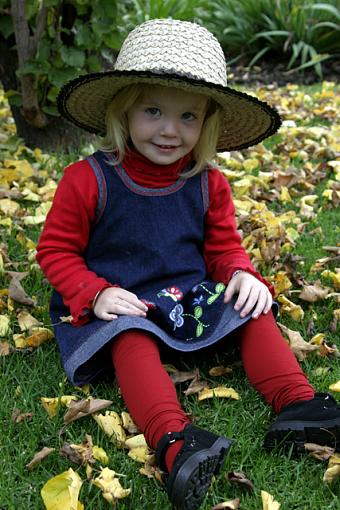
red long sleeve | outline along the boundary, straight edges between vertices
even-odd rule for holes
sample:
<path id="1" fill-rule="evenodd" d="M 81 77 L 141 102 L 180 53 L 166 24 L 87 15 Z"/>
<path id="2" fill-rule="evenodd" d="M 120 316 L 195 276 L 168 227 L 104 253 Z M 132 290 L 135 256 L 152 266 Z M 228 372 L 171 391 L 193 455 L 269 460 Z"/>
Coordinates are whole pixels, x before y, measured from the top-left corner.
<path id="1" fill-rule="evenodd" d="M 88 242 L 90 231 L 94 221 L 98 196 L 97 181 L 89 164 L 84 160 L 71 165 L 66 169 L 58 187 L 54 200 L 37 247 L 37 260 L 47 278 L 55 289 L 62 295 L 65 305 L 70 308 L 74 325 L 81 325 L 88 320 L 92 302 L 97 292 L 116 283 L 107 281 L 88 269 L 83 256 Z M 254 275 L 263 282 L 272 290 L 269 285 L 254 268 L 241 244 L 241 240 L 236 228 L 233 204 L 230 187 L 224 176 L 216 169 L 210 169 L 209 174 L 209 208 L 206 214 L 205 229 L 204 256 L 209 275 L 215 280 L 227 283 L 235 270 L 242 269 Z M 142 172 L 135 173 L 125 167 L 131 177 L 140 185 L 145 185 L 143 180 L 147 179 L 147 187 L 159 187 L 159 176 L 155 176 L 153 184 L 150 175 L 144 176 Z M 168 182 L 163 178 L 162 187 L 173 183 L 177 176 L 171 174 Z"/>

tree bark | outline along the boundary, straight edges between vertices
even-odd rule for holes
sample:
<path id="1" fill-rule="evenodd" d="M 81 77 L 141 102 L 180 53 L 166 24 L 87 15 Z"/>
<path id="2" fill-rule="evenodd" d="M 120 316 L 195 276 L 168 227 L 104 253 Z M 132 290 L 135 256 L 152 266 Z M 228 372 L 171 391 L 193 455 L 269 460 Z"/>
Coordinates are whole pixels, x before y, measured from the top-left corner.
<path id="1" fill-rule="evenodd" d="M 24 67 L 27 61 L 35 56 L 39 42 L 46 25 L 47 9 L 43 4 L 38 13 L 34 35 L 31 36 L 29 26 L 25 16 L 25 0 L 11 0 L 11 11 L 14 27 L 18 58 L 18 70 L 21 71 Z M 39 105 L 37 92 L 35 84 L 35 77 L 31 74 L 21 74 L 20 79 L 22 98 L 22 114 L 28 123 L 36 128 L 43 128 L 47 126 L 48 121 L 47 117 L 41 110 Z"/>
<path id="2" fill-rule="evenodd" d="M 54 150 L 60 148 L 64 150 L 73 150 L 79 147 L 83 143 L 94 140 L 94 136 L 86 133 L 82 130 L 77 128 L 65 120 L 59 117 L 46 116 L 48 122 L 45 128 L 39 128 L 32 126 L 22 114 L 22 108 L 11 104 L 11 100 L 9 97 L 9 102 L 11 110 L 16 126 L 18 136 L 24 140 L 25 145 L 33 149 L 37 146 L 43 150 Z M 4 38 L 0 32 L 0 81 L 5 92 L 19 89 L 19 85 L 16 73 L 18 66 L 18 59 L 15 44 L 14 37 Z"/>

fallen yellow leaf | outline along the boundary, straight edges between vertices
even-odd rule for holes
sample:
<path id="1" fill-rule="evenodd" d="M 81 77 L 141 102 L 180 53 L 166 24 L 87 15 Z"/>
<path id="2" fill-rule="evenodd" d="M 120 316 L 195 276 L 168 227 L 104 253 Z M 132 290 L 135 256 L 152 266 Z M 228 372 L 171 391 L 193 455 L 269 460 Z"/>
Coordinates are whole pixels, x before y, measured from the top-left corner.
<path id="1" fill-rule="evenodd" d="M 126 438 L 126 434 L 122 426 L 122 423 L 119 415 L 114 411 L 106 411 L 105 415 L 101 414 L 94 414 L 92 415 L 95 420 L 102 429 L 109 437 L 117 442 L 117 446 L 122 447 L 125 445 Z"/>
<path id="2" fill-rule="evenodd" d="M 0 315 L 0 337 L 5 337 L 7 334 L 9 330 L 10 319 L 8 316 L 4 315 Z"/>
<path id="3" fill-rule="evenodd" d="M 323 477 L 323 481 L 328 484 L 333 482 L 334 480 L 340 476 L 340 454 L 336 453 L 330 457 L 327 470 L 325 472 Z"/>
<path id="4" fill-rule="evenodd" d="M 128 453 L 128 456 L 134 460 L 141 463 L 145 463 L 148 459 L 151 453 L 148 447 L 146 446 L 141 446 L 130 449 Z"/>
<path id="5" fill-rule="evenodd" d="M 116 499 L 121 499 L 127 497 L 130 493 L 132 489 L 124 489 L 115 475 L 117 474 L 112 470 L 106 467 L 107 468 L 103 468 L 100 475 L 91 482 L 101 489 L 103 497 L 110 503 L 114 504 Z"/>
<path id="6" fill-rule="evenodd" d="M 72 468 L 69 468 L 68 470 L 48 480 L 41 490 L 41 494 L 46 510 L 83 510 L 84 508 L 83 504 L 78 501 L 79 492 L 82 485 L 82 481 L 77 472 L 74 472 Z"/>
<path id="7" fill-rule="evenodd" d="M 92 451 L 93 458 L 94 458 L 100 462 L 100 463 L 105 465 L 108 464 L 109 460 L 108 456 L 103 448 L 102 448 L 98 446 L 94 445 Z"/>
<path id="8" fill-rule="evenodd" d="M 68 406 L 72 400 L 77 400 L 77 397 L 76 397 L 72 395 L 64 395 L 60 397 L 55 397 L 49 398 L 45 397 L 41 397 L 41 401 L 44 408 L 46 410 L 50 417 L 54 417 L 57 413 L 57 410 L 60 404 L 61 405 Z"/>
<path id="9" fill-rule="evenodd" d="M 33 327 L 42 325 L 40 324 L 42 323 L 35 318 L 29 313 L 25 309 L 18 314 L 17 318 L 19 325 L 21 331 L 26 331 L 26 330 L 30 331 Z"/>
<path id="10" fill-rule="evenodd" d="M 331 384 L 329 387 L 330 390 L 336 392 L 340 392 L 340 380 L 335 383 Z"/>
<path id="11" fill-rule="evenodd" d="M 199 392 L 198 397 L 199 401 L 207 399 L 216 397 L 221 398 L 231 398 L 237 400 L 241 399 L 239 395 L 233 388 L 229 388 L 221 386 L 220 387 L 210 388 L 212 389 L 206 388 Z"/>
<path id="12" fill-rule="evenodd" d="M 273 496 L 267 492 L 263 490 L 261 490 L 261 496 L 262 500 L 263 510 L 279 510 L 281 506 L 278 502 L 274 500 Z"/>

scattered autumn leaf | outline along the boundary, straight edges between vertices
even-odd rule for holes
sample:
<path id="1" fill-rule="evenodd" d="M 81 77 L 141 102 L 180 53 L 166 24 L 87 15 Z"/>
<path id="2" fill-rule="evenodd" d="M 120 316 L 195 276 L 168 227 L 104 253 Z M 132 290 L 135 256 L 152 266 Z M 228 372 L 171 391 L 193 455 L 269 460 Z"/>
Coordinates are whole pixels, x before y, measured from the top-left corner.
<path id="1" fill-rule="evenodd" d="M 78 419 L 100 411 L 109 407 L 112 403 L 112 401 L 100 399 L 94 399 L 90 396 L 88 399 L 78 400 L 74 400 L 70 402 L 67 410 L 64 416 L 64 423 L 68 424 Z"/>
<path id="2" fill-rule="evenodd" d="M 240 500 L 239 498 L 235 498 L 235 499 L 220 503 L 212 507 L 212 510 L 221 510 L 225 509 L 234 510 L 238 510 L 240 507 Z"/>
<path id="3" fill-rule="evenodd" d="M 6 341 L 0 341 L 0 356 L 6 356 L 10 354 L 11 352 L 11 348 L 10 344 Z"/>
<path id="4" fill-rule="evenodd" d="M 55 451 L 55 448 L 43 447 L 40 451 L 35 454 L 33 458 L 30 462 L 26 464 L 27 469 L 31 470 L 52 452 Z"/>
<path id="5" fill-rule="evenodd" d="M 101 470 L 100 475 L 93 480 L 92 483 L 101 489 L 104 499 L 110 503 L 115 504 L 116 500 L 124 498 L 130 495 L 131 489 L 124 489 L 121 485 L 114 471 L 106 467 Z"/>
<path id="6" fill-rule="evenodd" d="M 177 371 L 170 373 L 170 377 L 174 383 L 175 384 L 177 384 L 185 382 L 190 380 L 197 379 L 200 377 L 199 371 L 196 367 L 193 371 L 185 371 L 187 372 L 181 371 L 183 372 L 176 370 Z"/>
<path id="7" fill-rule="evenodd" d="M 21 272 L 23 273 L 8 271 L 6 273 L 11 279 L 8 289 L 9 296 L 15 301 L 19 303 L 31 306 L 36 306 L 36 301 L 28 296 L 24 290 L 20 282 L 24 278 L 30 273 L 26 272 Z"/>
<path id="8" fill-rule="evenodd" d="M 281 506 L 281 504 L 274 500 L 273 496 L 267 492 L 263 490 L 261 490 L 261 496 L 262 500 L 263 510 L 279 510 Z"/>
<path id="9" fill-rule="evenodd" d="M 212 389 L 206 388 L 199 392 L 198 399 L 199 401 L 216 397 L 219 398 L 231 398 L 237 400 L 241 399 L 240 398 L 239 394 L 232 388 L 222 387 L 224 386 L 218 386 L 220 387 L 210 388 Z"/>
<path id="10" fill-rule="evenodd" d="M 327 469 L 324 474 L 323 479 L 324 483 L 330 484 L 334 482 L 334 480 L 340 477 L 340 454 L 336 453 L 330 457 Z"/>
<path id="11" fill-rule="evenodd" d="M 80 489 L 82 485 L 82 481 L 78 473 L 69 468 L 68 470 L 48 480 L 41 490 L 41 494 L 46 510 L 84 510 L 84 507 L 82 503 L 78 501 Z"/>
<path id="12" fill-rule="evenodd" d="M 54 397 L 50 398 L 46 397 L 41 397 L 41 401 L 44 408 L 46 410 L 50 417 L 54 417 L 57 413 L 58 407 L 61 405 L 65 406 L 69 406 L 72 400 L 77 400 L 77 397 L 76 397 L 72 395 L 64 395 L 60 397 Z"/>
<path id="13" fill-rule="evenodd" d="M 133 434 L 139 433 L 140 431 L 139 429 L 132 419 L 129 413 L 125 411 L 124 410 L 121 414 L 122 425 L 123 427 L 128 433 Z"/>
<path id="14" fill-rule="evenodd" d="M 232 472 L 225 473 L 225 475 L 226 479 L 232 483 L 236 484 L 250 492 L 253 492 L 255 489 L 253 484 L 246 476 L 243 472 L 232 471 Z"/>
<path id="15" fill-rule="evenodd" d="M 94 414 L 92 415 L 95 420 L 105 433 L 107 435 L 112 439 L 116 441 L 118 447 L 124 447 L 126 439 L 126 434 L 123 428 L 121 419 L 119 415 L 114 411 L 106 411 L 105 415 L 101 414 Z"/>
<path id="16" fill-rule="evenodd" d="M 91 463 L 93 464 L 95 462 L 93 458 L 93 448 L 92 437 L 87 434 L 84 439 L 82 443 L 78 445 L 65 442 L 60 450 L 60 454 L 69 460 L 81 466 Z"/>
<path id="17" fill-rule="evenodd" d="M 329 292 L 329 289 L 323 288 L 320 282 L 320 280 L 318 280 L 312 285 L 304 285 L 302 290 L 298 296 L 301 299 L 308 302 L 313 303 L 326 298 Z"/>
<path id="18" fill-rule="evenodd" d="M 10 327 L 10 318 L 6 315 L 0 315 L 0 337 L 4 337 L 8 334 Z"/>
<path id="19" fill-rule="evenodd" d="M 279 327 L 288 338 L 289 344 L 292 350 L 298 361 L 302 361 L 311 351 L 316 351 L 320 348 L 316 345 L 313 345 L 307 342 L 302 338 L 301 334 L 297 331 L 292 330 L 280 323 L 278 323 Z"/>
<path id="20" fill-rule="evenodd" d="M 26 420 L 31 420 L 33 414 L 30 412 L 21 412 L 20 409 L 16 408 L 14 408 L 11 418 L 13 422 L 18 423 L 22 422 Z"/>
<path id="21" fill-rule="evenodd" d="M 212 367 L 209 371 L 209 375 L 213 377 L 223 376 L 224 375 L 232 373 L 233 371 L 231 367 L 217 366 L 216 367 Z"/>
<path id="22" fill-rule="evenodd" d="M 335 383 L 331 384 L 329 387 L 330 390 L 334 392 L 340 392 L 340 380 Z"/>
<path id="23" fill-rule="evenodd" d="M 304 446 L 306 450 L 310 453 L 310 455 L 319 460 L 324 461 L 328 460 L 334 453 L 335 449 L 327 446 L 322 446 L 317 444 L 311 443 L 305 443 Z"/>

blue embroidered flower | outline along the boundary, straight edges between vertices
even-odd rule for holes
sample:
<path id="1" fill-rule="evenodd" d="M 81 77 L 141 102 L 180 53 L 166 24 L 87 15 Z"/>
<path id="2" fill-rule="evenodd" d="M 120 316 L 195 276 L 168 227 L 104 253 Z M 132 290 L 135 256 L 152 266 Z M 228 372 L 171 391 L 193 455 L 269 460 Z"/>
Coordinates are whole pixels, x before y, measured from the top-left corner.
<path id="1" fill-rule="evenodd" d="M 183 311 L 183 307 L 181 304 L 177 304 L 172 310 L 169 315 L 170 319 L 174 322 L 174 329 L 176 329 L 176 327 L 182 327 L 184 323 L 184 320 L 182 316 L 184 309 Z"/>
<path id="2" fill-rule="evenodd" d="M 204 299 L 203 295 L 201 295 L 199 296 L 193 300 L 193 306 L 198 305 L 200 305 L 204 300 Z"/>

